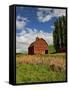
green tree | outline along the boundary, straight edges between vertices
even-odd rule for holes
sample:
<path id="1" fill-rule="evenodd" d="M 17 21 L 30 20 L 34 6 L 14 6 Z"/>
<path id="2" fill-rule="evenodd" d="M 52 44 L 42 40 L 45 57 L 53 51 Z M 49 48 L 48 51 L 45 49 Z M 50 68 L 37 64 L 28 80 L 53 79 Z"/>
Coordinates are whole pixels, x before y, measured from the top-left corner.
<path id="1" fill-rule="evenodd" d="M 59 52 L 59 49 L 62 48 L 66 49 L 66 47 L 67 39 L 66 41 L 67 37 L 66 34 L 67 36 L 66 23 L 66 17 L 64 16 L 60 17 L 59 16 L 59 20 L 58 18 L 54 23 L 54 28 L 55 26 L 53 33 L 53 40 L 54 46 L 56 50 L 56 52 Z"/>
<path id="2" fill-rule="evenodd" d="M 58 52 L 60 44 L 59 43 L 59 33 L 58 28 L 58 24 L 57 20 L 54 24 L 55 26 L 55 30 L 53 31 L 53 35 L 54 41 L 53 39 L 54 43 L 54 46 L 56 50 L 56 52 Z"/>

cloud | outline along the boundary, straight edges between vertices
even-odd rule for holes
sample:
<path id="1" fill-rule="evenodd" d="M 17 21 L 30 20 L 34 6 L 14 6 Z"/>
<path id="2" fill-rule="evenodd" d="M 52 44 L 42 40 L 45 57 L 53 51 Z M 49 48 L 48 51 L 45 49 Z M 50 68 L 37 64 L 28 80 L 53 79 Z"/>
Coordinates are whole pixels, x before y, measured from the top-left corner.
<path id="1" fill-rule="evenodd" d="M 57 17 L 62 16 L 66 16 L 66 10 L 64 9 L 54 9 L 54 11 L 53 16 Z"/>
<path id="2" fill-rule="evenodd" d="M 16 36 L 16 52 L 28 52 L 28 48 L 30 44 L 34 41 L 35 41 L 35 40 L 37 36 L 46 40 L 46 41 L 49 45 L 52 44 L 53 44 L 53 37 L 52 33 L 43 32 L 41 29 L 40 31 L 36 29 L 31 30 L 33 29 L 27 28 L 25 29 L 27 30 L 22 30 L 21 34 L 20 32 L 19 35 Z"/>
<path id="3" fill-rule="evenodd" d="M 51 29 L 54 29 L 55 28 L 53 24 L 51 27 Z"/>
<path id="4" fill-rule="evenodd" d="M 52 17 L 59 17 L 63 15 L 64 17 L 66 14 L 66 10 L 64 9 L 58 9 L 46 8 L 38 8 L 37 11 L 37 17 L 40 22 L 46 22 L 52 19 Z"/>
<path id="5" fill-rule="evenodd" d="M 28 21 L 28 19 L 24 17 L 18 16 L 16 18 L 16 29 L 18 30 L 22 30 L 26 25 Z"/>

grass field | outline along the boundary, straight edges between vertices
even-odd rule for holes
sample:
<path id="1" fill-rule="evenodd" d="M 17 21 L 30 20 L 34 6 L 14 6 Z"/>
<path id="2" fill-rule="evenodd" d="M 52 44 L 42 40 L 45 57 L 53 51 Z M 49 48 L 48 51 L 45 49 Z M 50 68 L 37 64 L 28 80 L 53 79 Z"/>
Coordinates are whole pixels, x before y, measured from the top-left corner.
<path id="1" fill-rule="evenodd" d="M 66 56 L 65 53 L 56 53 L 58 54 L 53 54 L 39 55 L 32 55 L 18 54 L 16 56 L 16 83 L 25 83 L 40 82 L 46 82 L 61 81 L 65 81 L 66 79 L 66 62 L 65 64 L 66 60 Z"/>
<path id="2" fill-rule="evenodd" d="M 49 45 L 48 48 L 48 53 L 55 53 L 56 51 L 53 45 Z"/>

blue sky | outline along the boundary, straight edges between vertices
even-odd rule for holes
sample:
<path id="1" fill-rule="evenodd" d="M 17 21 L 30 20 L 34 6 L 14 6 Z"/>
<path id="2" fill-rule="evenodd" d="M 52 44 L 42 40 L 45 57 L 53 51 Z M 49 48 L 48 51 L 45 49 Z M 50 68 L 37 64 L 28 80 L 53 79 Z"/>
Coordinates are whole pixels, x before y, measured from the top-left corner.
<path id="1" fill-rule="evenodd" d="M 53 44 L 53 37 L 54 23 L 56 20 L 57 19 L 61 16 L 63 15 L 64 17 L 66 14 L 66 13 L 65 9 L 61 9 L 45 8 L 29 7 L 24 7 L 20 6 L 22 7 L 17 6 L 16 9 L 16 51 L 19 52 L 27 51 L 29 45 L 34 41 L 37 36 L 41 38 L 44 38 L 49 45 Z"/>
<path id="2" fill-rule="evenodd" d="M 27 23 L 27 27 L 31 28 L 31 29 L 35 28 L 39 30 L 41 30 L 41 29 L 46 32 L 47 30 L 47 32 L 51 32 L 53 29 L 50 27 L 54 25 L 53 24 L 56 18 L 54 17 L 50 20 L 48 22 L 44 22 L 44 23 L 38 21 L 37 16 L 37 14 L 36 14 L 38 10 L 36 9 L 38 8 L 26 7 L 22 8 L 18 7 L 16 9 L 16 18 L 19 14 L 19 16 L 27 18 L 29 20 L 30 20 L 28 24 Z"/>

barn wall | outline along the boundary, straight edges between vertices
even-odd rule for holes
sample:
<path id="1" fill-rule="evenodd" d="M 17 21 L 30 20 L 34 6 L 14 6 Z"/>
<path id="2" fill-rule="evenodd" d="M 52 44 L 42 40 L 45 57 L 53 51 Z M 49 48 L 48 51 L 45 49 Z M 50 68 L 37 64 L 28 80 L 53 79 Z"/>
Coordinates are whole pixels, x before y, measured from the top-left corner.
<path id="1" fill-rule="evenodd" d="M 42 41 L 36 42 L 36 45 L 34 47 L 34 53 L 37 54 L 45 54 L 46 53 L 45 50 L 48 50 L 48 45 L 45 45 L 47 44 L 42 42 Z"/>
<path id="2" fill-rule="evenodd" d="M 34 54 L 34 46 L 30 47 L 28 49 L 28 54 L 32 54 L 30 55 Z"/>

